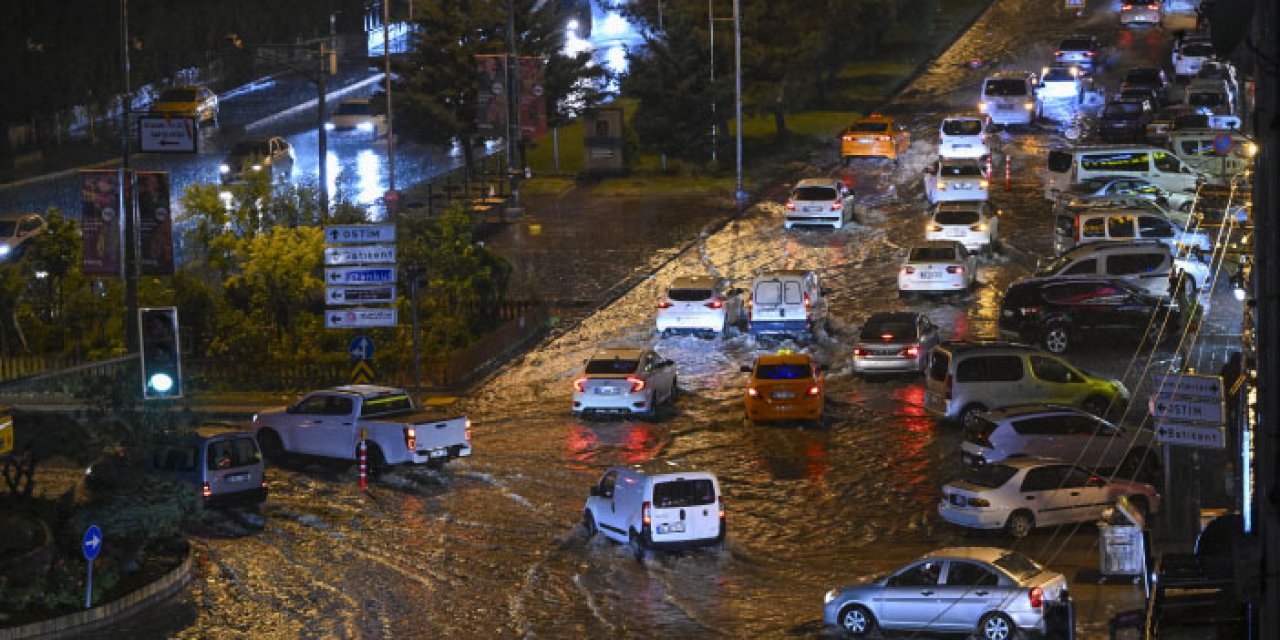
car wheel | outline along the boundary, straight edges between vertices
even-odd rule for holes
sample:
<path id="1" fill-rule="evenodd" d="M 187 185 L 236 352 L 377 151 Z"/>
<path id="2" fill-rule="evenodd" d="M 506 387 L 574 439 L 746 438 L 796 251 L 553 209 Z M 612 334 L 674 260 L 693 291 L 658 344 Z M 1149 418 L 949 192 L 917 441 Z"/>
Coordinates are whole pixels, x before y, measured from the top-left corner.
<path id="1" fill-rule="evenodd" d="M 1010 618 L 1002 613 L 990 613 L 983 617 L 979 624 L 978 635 L 984 640 L 1010 640 L 1018 636 L 1017 629 Z"/>
<path id="2" fill-rule="evenodd" d="M 651 420 L 655 418 L 657 413 L 656 400 L 657 400 L 656 393 L 648 395 L 645 411 L 643 413 L 643 417 L 646 419 Z"/>
<path id="3" fill-rule="evenodd" d="M 1035 527 L 1034 517 L 1031 512 L 1024 510 L 1019 510 L 1011 514 L 1006 524 L 1006 529 L 1011 536 L 1016 539 L 1021 539 L 1030 534 Z"/>
<path id="4" fill-rule="evenodd" d="M 898 295 L 899 299 L 906 300 L 911 299 L 912 292 L 904 290 L 899 290 Z"/>
<path id="5" fill-rule="evenodd" d="M 277 433 L 272 430 L 264 429 L 257 434 L 257 438 L 262 455 L 267 462 L 277 466 L 287 467 L 291 461 L 289 455 L 284 449 L 280 438 Z"/>
<path id="6" fill-rule="evenodd" d="M 634 529 L 632 529 L 629 534 L 629 543 L 632 548 L 634 559 L 640 562 L 643 562 L 645 554 L 645 547 L 643 537 L 636 533 Z"/>
<path id="7" fill-rule="evenodd" d="M 1044 345 L 1047 351 L 1056 354 L 1060 354 L 1065 352 L 1069 345 L 1069 334 L 1066 326 L 1062 324 L 1053 324 L 1046 330 L 1042 339 Z"/>
<path id="8" fill-rule="evenodd" d="M 589 510 L 585 510 L 584 513 L 582 522 L 585 535 L 587 539 L 592 538 L 598 532 L 598 528 L 592 514 Z"/>
<path id="9" fill-rule="evenodd" d="M 376 479 L 381 478 L 387 470 L 388 466 L 386 463 L 385 457 L 379 446 L 375 444 L 369 444 L 367 448 L 366 457 L 366 462 L 369 478 Z"/>
<path id="10" fill-rule="evenodd" d="M 1095 395 L 1087 398 L 1081 403 L 1081 409 L 1096 416 L 1103 417 L 1108 407 L 1109 403 L 1105 397 Z"/>
<path id="11" fill-rule="evenodd" d="M 875 630 L 876 624 L 872 615 L 864 606 L 852 604 L 846 606 L 840 610 L 837 619 L 838 626 L 853 637 L 860 638 L 867 637 Z"/>
<path id="12" fill-rule="evenodd" d="M 966 430 L 976 428 L 979 414 L 986 412 L 987 408 L 980 404 L 975 403 L 967 406 L 961 411 L 960 418 L 961 424 Z"/>

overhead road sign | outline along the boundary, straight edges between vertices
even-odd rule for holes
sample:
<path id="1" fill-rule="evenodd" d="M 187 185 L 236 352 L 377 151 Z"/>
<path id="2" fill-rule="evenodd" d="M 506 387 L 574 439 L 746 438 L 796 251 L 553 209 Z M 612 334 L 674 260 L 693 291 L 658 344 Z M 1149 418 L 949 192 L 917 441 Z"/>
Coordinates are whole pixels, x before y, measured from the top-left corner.
<path id="1" fill-rule="evenodd" d="M 381 266 L 377 267 L 341 267 L 325 269 L 325 281 L 327 286 L 352 285 L 387 284 L 396 283 L 396 269 L 392 266 Z"/>
<path id="2" fill-rule="evenodd" d="M 396 241 L 395 225 L 351 225 L 329 226 L 324 227 L 324 239 L 326 244 L 388 243 Z"/>
<path id="3" fill-rule="evenodd" d="M 1156 374 L 1155 379 L 1154 393 L 1163 397 L 1189 397 L 1215 399 L 1220 401 L 1223 397 L 1222 381 L 1219 376 L 1196 374 Z"/>
<path id="4" fill-rule="evenodd" d="M 1224 429 L 1220 426 L 1199 426 L 1180 423 L 1170 423 L 1157 420 L 1155 427 L 1156 438 L 1161 444 L 1187 446 L 1215 449 L 1225 449 L 1225 442 Z"/>
<path id="5" fill-rule="evenodd" d="M 143 116 L 138 119 L 139 143 L 139 151 L 146 153 L 154 152 L 161 153 L 195 153 L 198 149 L 198 127 L 193 117 L 171 117 Z"/>
<path id="6" fill-rule="evenodd" d="M 372 303 L 391 303 L 396 301 L 396 285 L 375 285 L 373 286 L 339 286 L 326 288 L 326 304 L 333 305 L 365 304 Z"/>
<path id="7" fill-rule="evenodd" d="M 392 327 L 397 325 L 397 309 L 393 307 L 386 308 L 359 308 L 336 310 L 326 310 L 325 315 L 325 327 L 333 329 L 376 327 Z"/>
<path id="8" fill-rule="evenodd" d="M 330 266 L 392 263 L 396 263 L 396 247 L 392 245 L 356 245 L 354 246 L 333 246 L 324 248 L 324 264 Z"/>
<path id="9" fill-rule="evenodd" d="M 1224 425 L 1224 410 L 1221 401 L 1178 399 L 1152 395 L 1149 400 L 1148 405 L 1152 416 L 1158 420 L 1174 421 L 1186 423 L 1207 423 L 1215 425 Z"/>

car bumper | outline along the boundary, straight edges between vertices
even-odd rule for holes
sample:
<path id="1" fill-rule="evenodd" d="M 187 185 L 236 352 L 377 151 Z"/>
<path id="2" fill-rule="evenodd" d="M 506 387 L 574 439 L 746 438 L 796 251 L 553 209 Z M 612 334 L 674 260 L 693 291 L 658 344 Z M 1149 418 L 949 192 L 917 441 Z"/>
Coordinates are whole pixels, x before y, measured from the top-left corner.
<path id="1" fill-rule="evenodd" d="M 999 125 L 1020 124 L 1030 124 L 1033 119 L 1033 112 L 1023 107 L 1019 107 L 1006 110 L 1000 109 L 995 109 L 986 111 L 992 122 Z"/>
<path id="2" fill-rule="evenodd" d="M 878 158 L 897 159 L 897 151 L 893 144 L 889 143 L 879 143 L 875 144 L 845 144 L 842 148 L 842 156 L 846 158 L 853 157 L 867 157 Z"/>
<path id="3" fill-rule="evenodd" d="M 204 499 L 205 506 L 211 508 L 217 508 L 260 504 L 265 501 L 268 495 L 268 490 L 265 486 L 232 493 L 221 493 Z"/>
<path id="4" fill-rule="evenodd" d="M 747 398 L 745 410 L 747 418 L 752 421 L 791 420 L 819 420 L 823 414 L 823 397 L 813 398 L 797 398 L 791 401 L 773 402 L 759 399 Z"/>
<path id="5" fill-rule="evenodd" d="M 1007 520 L 1007 514 L 1002 510 L 980 510 L 968 508 L 957 508 L 945 502 L 940 502 L 938 506 L 938 513 L 945 520 L 956 525 L 976 529 L 1001 529 Z"/>
<path id="6" fill-rule="evenodd" d="M 899 288 L 901 291 L 922 292 L 945 292 L 961 290 L 967 289 L 968 284 L 964 279 L 947 279 L 927 280 L 907 279 L 899 278 Z"/>
<path id="7" fill-rule="evenodd" d="M 926 240 L 932 241 L 935 240 L 946 241 L 951 240 L 960 242 L 965 248 L 971 252 L 980 251 L 987 247 L 992 243 L 989 235 L 981 235 L 971 232 L 958 236 L 948 234 L 945 232 L 930 232 L 926 234 Z"/>
<path id="8" fill-rule="evenodd" d="M 961 188 L 957 189 L 936 190 L 934 194 L 934 202 L 971 201 L 984 201 L 989 200 L 989 195 L 988 190 L 977 188 Z"/>
<path id="9" fill-rule="evenodd" d="M 446 462 L 453 459 L 470 456 L 473 448 L 469 445 L 456 445 L 433 449 L 417 450 L 409 460 L 413 464 L 427 464 L 435 462 Z"/>
<path id="10" fill-rule="evenodd" d="M 573 414 L 616 414 L 621 415 L 643 413 L 648 410 L 648 398 L 642 394 L 599 395 L 595 394 L 575 393 L 573 401 Z"/>
<path id="11" fill-rule="evenodd" d="M 805 319 L 800 320 L 752 320 L 749 324 L 749 330 L 752 335 L 773 334 L 787 334 L 795 336 L 809 336 L 812 331 L 811 321 Z"/>
<path id="12" fill-rule="evenodd" d="M 920 371 L 920 363 L 916 358 L 900 357 L 855 356 L 853 363 L 853 372 L 858 373 L 916 373 Z"/>
<path id="13" fill-rule="evenodd" d="M 1120 13 L 1120 24 L 1160 24 L 1161 20 L 1160 14 L 1153 12 L 1132 12 L 1128 13 Z"/>
<path id="14" fill-rule="evenodd" d="M 981 158 L 991 154 L 988 147 L 982 145 L 974 144 L 957 143 L 949 145 L 942 145 L 939 149 L 939 155 L 944 158 Z"/>
<path id="15" fill-rule="evenodd" d="M 785 228 L 790 229 L 797 226 L 822 226 L 834 228 L 842 228 L 844 223 L 843 215 L 839 212 L 832 212 L 827 215 L 804 215 L 788 214 L 784 221 Z"/>
<path id="16" fill-rule="evenodd" d="M 664 315 L 658 317 L 656 321 L 656 327 L 659 332 L 670 331 L 708 331 L 721 332 L 727 323 L 725 315 Z"/>

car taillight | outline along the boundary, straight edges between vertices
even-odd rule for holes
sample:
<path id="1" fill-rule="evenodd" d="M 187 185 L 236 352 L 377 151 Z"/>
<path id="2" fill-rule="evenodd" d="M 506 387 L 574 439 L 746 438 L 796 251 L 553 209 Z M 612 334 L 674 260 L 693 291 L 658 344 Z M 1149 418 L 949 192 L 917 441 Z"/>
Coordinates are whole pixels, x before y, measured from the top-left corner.
<path id="1" fill-rule="evenodd" d="M 1086 57 L 1090 57 L 1091 58 L 1095 56 L 1095 52 L 1093 51 L 1087 51 L 1083 53 Z"/>
<path id="2" fill-rule="evenodd" d="M 705 303 L 705 307 L 713 309 L 719 309 L 723 308 L 723 301 L 719 300 L 712 300 L 712 301 Z"/>
<path id="3" fill-rule="evenodd" d="M 845 142 L 852 142 L 854 141 L 854 137 L 849 135 L 846 135 L 842 137 L 842 141 Z"/>
<path id="4" fill-rule="evenodd" d="M 582 377 L 574 380 L 573 384 L 575 388 L 578 392 L 585 392 L 585 384 L 588 378 Z"/>
<path id="5" fill-rule="evenodd" d="M 1041 608 L 1043 605 L 1043 591 L 1039 586 L 1030 588 L 1028 595 L 1031 608 Z"/>
<path id="6" fill-rule="evenodd" d="M 980 189 L 985 190 L 989 189 L 989 181 L 985 179 L 979 181 L 979 187 Z"/>
<path id="7" fill-rule="evenodd" d="M 469 442 L 472 440 L 472 424 L 469 418 L 465 420 L 464 434 L 466 441 Z"/>
<path id="8" fill-rule="evenodd" d="M 877 141 L 882 142 L 888 142 L 892 141 L 890 136 L 880 135 L 882 136 L 877 136 Z"/>
<path id="9" fill-rule="evenodd" d="M 945 400 L 952 400 L 953 381 L 953 377 L 950 375 L 948 375 L 945 380 L 944 385 Z"/>
<path id="10" fill-rule="evenodd" d="M 806 393 L 810 396 L 815 396 L 819 395 L 821 391 L 819 386 L 815 385 L 809 388 Z"/>
<path id="11" fill-rule="evenodd" d="M 796 206 L 794 200 L 789 199 L 785 204 L 785 208 L 789 211 L 796 211 Z"/>
<path id="12" fill-rule="evenodd" d="M 210 484 L 208 481 L 202 483 L 202 497 L 206 499 L 210 498 L 212 494 Z"/>
<path id="13" fill-rule="evenodd" d="M 806 292 L 803 297 L 804 305 L 807 311 L 811 306 L 811 300 L 809 294 Z"/>
<path id="14" fill-rule="evenodd" d="M 643 390 L 646 384 L 645 380 L 635 376 L 630 376 L 625 379 L 626 381 L 632 384 L 631 393 L 634 393 Z"/>
<path id="15" fill-rule="evenodd" d="M 1081 238 L 1081 233 L 1080 220 L 1077 215 L 1073 220 L 1073 237 L 1078 244 Z"/>
<path id="16" fill-rule="evenodd" d="M 855 348 L 853 352 L 854 356 L 863 357 L 868 355 L 868 350 L 861 348 Z"/>
<path id="17" fill-rule="evenodd" d="M 1121 6 L 1123 11 L 1128 11 L 1132 9 L 1132 5 L 1128 4 L 1125 4 Z"/>
<path id="18" fill-rule="evenodd" d="M 662 300 L 657 303 L 657 307 L 660 309 L 665 309 L 673 307 L 672 303 L 666 300 Z"/>
<path id="19" fill-rule="evenodd" d="M 1034 110 L 1035 105 L 1033 101 L 1029 101 L 1024 103 L 1024 109 L 1028 111 L 1030 111 Z"/>
<path id="20" fill-rule="evenodd" d="M 954 265 L 956 266 L 948 266 L 945 271 L 950 274 L 962 274 L 966 271 L 963 266 Z"/>
<path id="21" fill-rule="evenodd" d="M 1018 310 L 1021 316 L 1026 316 L 1038 314 L 1041 310 L 1041 307 L 1037 306 L 1031 306 L 1027 307 L 1020 307 Z"/>
<path id="22" fill-rule="evenodd" d="M 260 487 L 264 490 L 268 489 L 268 484 L 265 475 L 264 476 L 260 484 Z"/>
<path id="23" fill-rule="evenodd" d="M 758 397 L 759 393 L 758 389 L 754 387 L 748 387 L 747 391 L 747 395 L 751 397 Z"/>
<path id="24" fill-rule="evenodd" d="M 988 230 L 988 224 L 984 223 L 981 223 L 970 227 L 970 231 L 984 232 Z"/>
<path id="25" fill-rule="evenodd" d="M 915 268 L 911 266 L 904 266 L 903 269 L 904 274 L 909 275 L 914 274 L 915 272 Z"/>
<path id="26" fill-rule="evenodd" d="M 1146 9 L 1153 10 L 1157 10 L 1161 7 L 1160 6 L 1159 4 L 1148 4 Z"/>
<path id="27" fill-rule="evenodd" d="M 910 346 L 905 348 L 901 351 L 901 355 L 914 358 L 919 356 L 920 350 L 918 346 Z"/>
<path id="28" fill-rule="evenodd" d="M 410 452 L 416 451 L 416 430 L 412 427 L 405 427 L 403 431 L 405 445 L 407 450 L 412 451 Z"/>
<path id="29" fill-rule="evenodd" d="M 651 503 L 645 500 L 642 504 L 642 524 L 645 528 L 651 526 L 652 521 L 651 510 Z"/>
<path id="30" fill-rule="evenodd" d="M 894 338 L 894 334 L 890 333 L 884 333 L 879 336 L 883 341 L 888 342 L 892 341 Z"/>
<path id="31" fill-rule="evenodd" d="M 843 202 L 840 200 L 836 200 L 832 202 L 831 207 L 830 207 L 832 211 L 838 211 L 842 210 L 843 206 Z"/>
<path id="32" fill-rule="evenodd" d="M 1059 50 L 1060 51 L 1055 51 L 1054 54 L 1055 57 L 1061 57 L 1063 54 L 1063 52 Z"/>
<path id="33" fill-rule="evenodd" d="M 980 498 L 968 498 L 967 501 L 968 506 L 979 507 L 989 507 L 990 503 L 988 500 Z"/>
<path id="34" fill-rule="evenodd" d="M 718 508 L 718 515 L 721 520 L 726 520 L 726 513 L 723 496 L 722 495 L 717 498 Z"/>
<path id="35" fill-rule="evenodd" d="M 947 188 L 947 184 L 945 180 L 941 179 L 940 178 L 937 182 L 937 188 L 940 190 L 946 190 Z"/>
<path id="36" fill-rule="evenodd" d="M 933 224 L 927 227 L 927 231 L 932 232 L 939 232 L 943 231 L 943 227 L 941 225 Z"/>

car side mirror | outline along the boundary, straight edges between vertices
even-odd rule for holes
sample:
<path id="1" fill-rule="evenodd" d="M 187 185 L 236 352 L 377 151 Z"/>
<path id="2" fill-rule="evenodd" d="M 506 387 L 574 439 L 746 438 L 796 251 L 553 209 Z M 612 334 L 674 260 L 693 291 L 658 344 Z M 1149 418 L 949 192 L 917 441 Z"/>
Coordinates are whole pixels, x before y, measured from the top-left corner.
<path id="1" fill-rule="evenodd" d="M 592 486 L 590 489 L 590 496 L 595 497 L 602 497 L 602 492 L 599 486 Z"/>
<path id="2" fill-rule="evenodd" d="M 740 367 L 740 371 L 746 373 L 751 373 L 753 368 L 749 365 L 744 365 Z"/>

